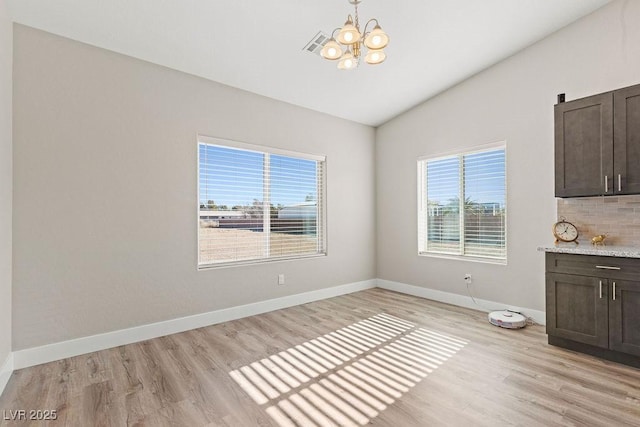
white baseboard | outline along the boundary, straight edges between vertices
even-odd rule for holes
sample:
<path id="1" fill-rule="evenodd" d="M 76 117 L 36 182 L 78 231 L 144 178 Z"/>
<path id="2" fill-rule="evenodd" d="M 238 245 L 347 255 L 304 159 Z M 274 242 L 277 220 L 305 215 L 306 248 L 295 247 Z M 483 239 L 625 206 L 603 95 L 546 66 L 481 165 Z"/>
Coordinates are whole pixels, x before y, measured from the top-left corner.
<path id="1" fill-rule="evenodd" d="M 467 308 L 488 312 L 496 310 L 500 310 L 513 307 L 507 304 L 475 298 L 479 305 L 474 304 L 470 297 L 413 285 L 381 279 L 377 279 L 377 286 L 381 288 L 437 301 Z M 542 311 L 519 307 L 518 311 L 524 315 L 531 318 L 538 324 L 544 325 L 546 321 L 546 313 Z"/>
<path id="2" fill-rule="evenodd" d="M 486 311 L 506 308 L 505 303 L 476 299 L 481 307 L 473 303 L 470 297 L 402 283 L 380 279 L 373 279 L 314 291 L 244 305 L 126 329 L 15 351 L 10 355 L 0 370 L 0 394 L 6 385 L 13 370 L 20 369 L 66 358 L 155 338 L 259 314 L 338 296 L 376 287 L 468 308 Z M 540 324 L 545 324 L 545 312 L 529 309 L 522 309 L 523 314 L 530 317 Z"/>
<path id="3" fill-rule="evenodd" d="M 13 372 L 14 368 L 14 360 L 13 353 L 9 353 L 4 363 L 0 367 L 0 396 L 1 396 Z"/>
<path id="4" fill-rule="evenodd" d="M 92 352 L 181 332 L 232 320 L 338 296 L 376 287 L 376 280 L 372 279 L 304 293 L 282 297 L 245 305 L 170 320 L 66 341 L 17 351 L 13 353 L 12 369 L 19 369 Z"/>

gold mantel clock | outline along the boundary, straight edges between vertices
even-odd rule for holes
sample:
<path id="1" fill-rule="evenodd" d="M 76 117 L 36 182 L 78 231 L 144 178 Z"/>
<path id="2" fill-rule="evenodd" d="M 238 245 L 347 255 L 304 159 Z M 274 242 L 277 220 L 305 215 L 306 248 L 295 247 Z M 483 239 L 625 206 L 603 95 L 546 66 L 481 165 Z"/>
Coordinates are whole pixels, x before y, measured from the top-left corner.
<path id="1" fill-rule="evenodd" d="M 579 234 L 576 226 L 571 223 L 566 221 L 565 217 L 561 217 L 559 221 L 554 224 L 552 229 L 555 240 L 555 244 L 558 244 L 560 242 L 573 242 L 578 245 L 577 237 L 578 239 Z"/>

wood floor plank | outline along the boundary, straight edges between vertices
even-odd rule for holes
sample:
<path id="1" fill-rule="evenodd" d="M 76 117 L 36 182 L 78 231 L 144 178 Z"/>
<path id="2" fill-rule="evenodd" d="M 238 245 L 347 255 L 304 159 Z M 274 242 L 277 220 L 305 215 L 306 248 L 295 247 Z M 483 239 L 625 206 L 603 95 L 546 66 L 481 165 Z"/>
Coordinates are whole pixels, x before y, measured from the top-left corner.
<path id="1" fill-rule="evenodd" d="M 522 330 L 505 330 L 489 324 L 484 313 L 380 289 L 373 289 L 307 304 L 15 371 L 0 399 L 0 414 L 4 418 L 18 410 L 57 410 L 58 420 L 41 423 L 0 419 L 0 426 L 29 425 L 73 426 L 292 426 L 333 425 L 413 426 L 504 425 L 533 426 L 640 426 L 640 370 L 548 345 L 543 326 L 530 326 Z"/>

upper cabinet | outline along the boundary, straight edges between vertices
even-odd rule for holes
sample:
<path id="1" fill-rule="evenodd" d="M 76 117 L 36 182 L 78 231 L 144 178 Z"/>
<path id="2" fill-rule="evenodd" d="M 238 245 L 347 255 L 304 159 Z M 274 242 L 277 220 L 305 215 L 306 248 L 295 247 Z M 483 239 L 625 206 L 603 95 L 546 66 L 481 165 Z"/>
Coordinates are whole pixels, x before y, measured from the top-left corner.
<path id="1" fill-rule="evenodd" d="M 607 195 L 640 194 L 640 85 L 630 87 L 568 102 L 561 102 L 555 106 L 555 197 L 573 197 Z"/>
<path id="2" fill-rule="evenodd" d="M 640 194 L 640 85 L 630 87 L 614 91 L 614 143 L 613 147 L 614 183 L 614 194 Z"/>
<path id="3" fill-rule="evenodd" d="M 555 197 L 569 197 L 601 195 L 607 190 L 612 190 L 610 181 L 613 171 L 613 93 L 606 93 L 576 100 L 557 104 L 555 108 Z M 607 182 L 605 186 L 605 175 Z"/>

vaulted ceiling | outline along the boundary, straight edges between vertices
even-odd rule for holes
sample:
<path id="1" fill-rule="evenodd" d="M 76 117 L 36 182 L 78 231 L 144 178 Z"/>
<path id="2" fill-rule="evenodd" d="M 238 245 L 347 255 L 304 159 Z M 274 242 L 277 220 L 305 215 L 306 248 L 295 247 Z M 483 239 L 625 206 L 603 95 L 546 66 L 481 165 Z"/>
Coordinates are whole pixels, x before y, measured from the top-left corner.
<path id="1" fill-rule="evenodd" d="M 353 5 L 347 0 L 310 1 L 306 0 L 55 0 L 7 0 L 15 22 L 182 71 L 272 98 L 368 125 L 376 126 L 528 46 L 609 2 L 602 0 L 364 0 L 359 4 L 360 23 L 375 17 L 390 36 L 386 62 L 374 66 L 363 64 L 353 71 L 338 70 L 335 64 L 303 49 L 319 30 L 329 34 L 344 23 L 348 14 L 353 14 Z"/>

